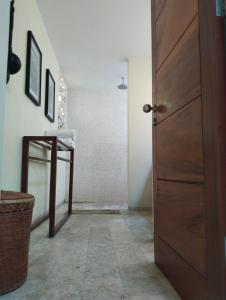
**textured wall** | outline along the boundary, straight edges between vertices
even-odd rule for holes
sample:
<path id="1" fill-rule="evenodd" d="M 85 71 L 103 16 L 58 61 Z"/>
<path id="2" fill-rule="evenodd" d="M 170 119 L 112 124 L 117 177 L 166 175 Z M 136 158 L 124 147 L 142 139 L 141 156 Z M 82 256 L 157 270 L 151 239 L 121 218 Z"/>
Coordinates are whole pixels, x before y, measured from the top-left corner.
<path id="1" fill-rule="evenodd" d="M 135 57 L 129 59 L 128 71 L 129 83 L 129 95 L 128 93 L 129 103 L 128 107 L 129 115 L 129 207 L 152 207 L 152 113 L 148 114 L 143 113 L 142 109 L 143 105 L 147 103 L 152 104 L 152 88 L 151 65 L 151 57 Z"/>
<path id="2" fill-rule="evenodd" d="M 127 107 L 127 92 L 115 89 L 113 90 L 88 90 L 82 89 L 72 92 L 69 97 L 68 110 L 68 127 L 76 129 L 77 135 L 77 142 L 75 172 L 74 197 L 74 202 L 90 202 L 108 204 L 127 203 Z"/>

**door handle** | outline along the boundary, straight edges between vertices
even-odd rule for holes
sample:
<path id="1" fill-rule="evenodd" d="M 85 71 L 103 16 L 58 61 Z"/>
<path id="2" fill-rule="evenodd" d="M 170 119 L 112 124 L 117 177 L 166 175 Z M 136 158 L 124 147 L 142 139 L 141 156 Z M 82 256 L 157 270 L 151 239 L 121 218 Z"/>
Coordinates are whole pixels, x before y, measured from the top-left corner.
<path id="1" fill-rule="evenodd" d="M 158 109 L 157 105 L 152 106 L 149 104 L 145 104 L 143 107 L 143 112 L 146 113 L 150 113 L 152 110 L 154 113 L 158 111 Z"/>

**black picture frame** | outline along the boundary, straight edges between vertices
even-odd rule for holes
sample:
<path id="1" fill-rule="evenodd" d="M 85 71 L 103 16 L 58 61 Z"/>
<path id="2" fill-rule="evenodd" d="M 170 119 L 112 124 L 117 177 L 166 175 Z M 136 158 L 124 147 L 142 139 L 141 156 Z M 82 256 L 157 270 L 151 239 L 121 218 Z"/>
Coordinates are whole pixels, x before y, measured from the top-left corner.
<path id="1" fill-rule="evenodd" d="M 25 93 L 35 105 L 40 106 L 41 106 L 41 102 L 42 70 L 42 53 L 33 35 L 32 31 L 28 31 L 27 36 L 27 51 L 26 72 L 26 76 Z"/>
<path id="2" fill-rule="evenodd" d="M 50 122 L 54 123 L 55 121 L 55 81 L 49 69 L 47 69 L 46 72 L 46 83 L 45 102 L 45 115 L 49 120 Z"/>

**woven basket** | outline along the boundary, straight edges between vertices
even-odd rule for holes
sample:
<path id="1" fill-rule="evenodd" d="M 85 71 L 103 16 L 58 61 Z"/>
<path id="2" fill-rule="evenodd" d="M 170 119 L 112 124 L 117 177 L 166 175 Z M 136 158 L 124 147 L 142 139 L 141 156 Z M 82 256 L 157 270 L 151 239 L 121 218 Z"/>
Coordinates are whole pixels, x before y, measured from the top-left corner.
<path id="1" fill-rule="evenodd" d="M 32 214 L 34 203 L 34 198 L 32 195 L 13 192 L 8 192 L 2 191 L 0 198 L 0 295 L 13 291 L 22 285 L 26 280 L 28 268 L 28 257 L 30 234 Z"/>

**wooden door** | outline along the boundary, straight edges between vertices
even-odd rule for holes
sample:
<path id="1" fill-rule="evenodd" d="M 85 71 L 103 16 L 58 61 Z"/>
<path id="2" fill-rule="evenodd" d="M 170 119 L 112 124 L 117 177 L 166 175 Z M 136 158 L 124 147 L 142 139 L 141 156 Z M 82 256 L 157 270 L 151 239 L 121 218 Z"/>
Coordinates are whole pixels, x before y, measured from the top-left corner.
<path id="1" fill-rule="evenodd" d="M 181 295 L 184 300 L 220 300 L 225 299 L 225 264 L 224 245 L 225 227 L 226 175 L 226 149 L 225 145 L 226 133 L 225 122 L 226 114 L 224 44 L 224 29 L 223 18 L 216 17 L 216 4 L 214 0 L 152 0 L 153 60 L 154 103 L 158 109 L 153 113 L 154 143 L 154 179 L 155 243 L 156 263 Z"/>

